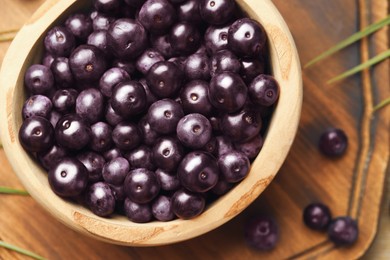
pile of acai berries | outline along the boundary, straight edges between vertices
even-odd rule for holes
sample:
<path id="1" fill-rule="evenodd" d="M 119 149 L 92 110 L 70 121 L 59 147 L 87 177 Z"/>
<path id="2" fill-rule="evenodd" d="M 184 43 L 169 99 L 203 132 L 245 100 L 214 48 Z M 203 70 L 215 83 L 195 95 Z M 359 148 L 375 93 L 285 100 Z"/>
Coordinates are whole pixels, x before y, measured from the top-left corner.
<path id="1" fill-rule="evenodd" d="M 267 37 L 263 27 L 256 21 L 247 17 L 233 0 L 92 0 L 90 11 L 72 14 L 62 23 L 49 29 L 44 39 L 44 53 L 41 64 L 32 64 L 25 73 L 25 87 L 28 97 L 22 109 L 23 123 L 19 132 L 19 139 L 23 147 L 47 170 L 50 187 L 58 196 L 82 203 L 97 215 L 107 217 L 115 213 L 124 214 L 132 221 L 142 223 L 154 220 L 169 221 L 176 218 L 189 219 L 201 214 L 209 203 L 227 192 L 248 175 L 251 163 L 261 150 L 266 127 L 279 95 L 279 84 L 268 73 Z"/>

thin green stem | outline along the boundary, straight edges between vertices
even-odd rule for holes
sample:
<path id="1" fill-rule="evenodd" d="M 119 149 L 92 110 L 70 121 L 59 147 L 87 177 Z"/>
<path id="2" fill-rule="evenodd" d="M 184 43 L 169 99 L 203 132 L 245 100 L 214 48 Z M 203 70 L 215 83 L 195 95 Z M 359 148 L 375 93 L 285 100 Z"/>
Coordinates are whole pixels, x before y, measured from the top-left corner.
<path id="1" fill-rule="evenodd" d="M 330 84 L 350 76 L 354 74 L 372 66 L 384 60 L 389 57 L 390 57 L 390 49 L 388 50 L 383 52 L 365 62 L 341 74 L 333 78 L 326 83 L 329 84 Z"/>
<path id="2" fill-rule="evenodd" d="M 390 15 L 385 18 L 384 19 L 372 24 L 358 32 L 352 35 L 339 43 L 333 47 L 329 49 L 310 61 L 303 67 L 306 68 L 329 56 L 342 49 L 355 42 L 372 33 L 389 24 L 390 24 Z"/>
<path id="3" fill-rule="evenodd" d="M 0 247 L 3 247 L 14 251 L 19 253 L 30 257 L 39 260 L 46 260 L 45 258 L 36 254 L 32 252 L 21 248 L 5 242 L 0 240 Z"/>
<path id="4" fill-rule="evenodd" d="M 376 111 L 381 109 L 388 105 L 390 105 L 390 97 L 388 98 L 384 100 L 383 100 L 373 108 L 373 112 L 377 112 Z"/>
<path id="5" fill-rule="evenodd" d="M 24 195 L 29 195 L 27 191 L 15 189 L 7 187 L 4 187 L 0 186 L 0 194 L 7 194 Z"/>

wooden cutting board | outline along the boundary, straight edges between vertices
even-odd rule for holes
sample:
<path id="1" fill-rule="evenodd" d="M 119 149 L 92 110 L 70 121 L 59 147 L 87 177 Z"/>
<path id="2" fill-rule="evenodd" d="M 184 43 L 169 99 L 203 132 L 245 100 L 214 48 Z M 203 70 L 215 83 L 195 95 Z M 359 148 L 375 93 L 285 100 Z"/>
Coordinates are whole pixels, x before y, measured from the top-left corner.
<path id="1" fill-rule="evenodd" d="M 329 259 L 356 259 L 364 254 L 376 235 L 385 182 L 386 169 L 389 163 L 390 137 L 390 107 L 371 115 L 370 108 L 384 98 L 390 96 L 388 60 L 363 73 L 331 85 L 326 84 L 327 80 L 366 59 L 365 54 L 371 57 L 389 48 L 388 31 L 384 29 L 360 43 L 355 44 L 312 67 L 303 70 L 304 100 L 299 131 L 295 142 L 284 165 L 271 185 L 252 205 L 236 218 L 219 228 L 203 236 L 174 245 L 146 248 L 131 248 L 108 244 L 85 237 L 65 227 L 47 213 L 30 197 L 0 195 L 0 239 L 33 251 L 49 259 L 183 259 L 187 258 L 196 259 L 304 259 L 308 258 Z M 294 36 L 302 64 L 367 24 L 380 20 L 387 15 L 388 1 L 384 0 L 324 0 L 320 1 L 304 0 L 274 0 Z M 335 248 L 327 239 L 325 234 L 311 231 L 302 224 L 302 210 L 309 202 L 320 201 L 328 204 L 335 216 L 350 215 L 358 220 L 360 235 L 356 244 L 349 248 Z M 257 252 L 247 247 L 243 239 L 243 225 L 249 217 L 260 213 L 272 214 L 280 226 L 280 242 L 272 252 Z M 0 30 L 19 28 L 44 0 L 2 0 Z M 333 160 L 322 156 L 317 149 L 319 135 L 329 126 L 343 128 L 349 137 L 349 145 L 346 155 L 339 159 Z M 22 188 L 6 159 L 4 152 L 0 149 L 0 185 Z M 25 259 L 25 257 L 1 248 L 0 259 Z M 0 43 L 0 59 L 2 59 L 9 43 Z"/>

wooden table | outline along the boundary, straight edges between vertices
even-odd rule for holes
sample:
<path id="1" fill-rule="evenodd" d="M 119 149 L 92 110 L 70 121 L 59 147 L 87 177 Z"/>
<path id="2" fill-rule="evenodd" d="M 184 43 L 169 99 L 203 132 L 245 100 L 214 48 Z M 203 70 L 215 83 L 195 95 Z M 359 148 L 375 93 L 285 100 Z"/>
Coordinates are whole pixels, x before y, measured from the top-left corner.
<path id="1" fill-rule="evenodd" d="M 268 259 L 303 258 L 314 257 L 328 259 L 345 259 L 356 258 L 364 254 L 364 259 L 390 259 L 390 220 L 388 209 L 390 200 L 389 183 L 385 181 L 386 169 L 389 174 L 389 158 L 390 108 L 383 109 L 373 116 L 363 107 L 390 96 L 389 79 L 389 61 L 384 62 L 373 69 L 332 85 L 324 84 L 330 78 L 359 63 L 367 52 L 371 57 L 389 47 L 386 30 L 382 30 L 366 41 L 352 46 L 308 69 L 303 70 L 304 98 L 301 123 L 296 140 L 286 162 L 269 188 L 246 210 L 236 218 L 223 226 L 203 236 L 179 244 L 152 248 L 129 248 L 103 243 L 80 235 L 64 226 L 47 213 L 31 197 L 0 195 L 0 239 L 33 251 L 49 259 L 181 259 L 189 257 L 203 259 L 247 259 L 263 257 Z M 290 0 L 274 0 L 289 26 L 295 39 L 302 64 L 357 30 L 359 26 L 379 20 L 387 15 L 388 1 L 384 0 L 361 1 L 355 0 Z M 313 200 L 322 200 L 328 204 L 335 215 L 351 215 L 359 218 L 361 233 L 357 244 L 348 249 L 336 249 L 326 240 L 326 236 L 309 230 L 302 225 L 301 216 L 302 208 Z M 277 248 L 269 253 L 256 252 L 246 247 L 242 237 L 242 225 L 247 217 L 261 211 L 275 215 L 281 227 L 281 241 Z M 338 126 L 347 132 L 350 142 L 347 154 L 339 160 L 330 160 L 320 155 L 316 146 L 319 134 L 328 126 Z M 44 0 L 2 0 L 0 31 L 19 28 Z M 0 149 L 0 185 L 23 189 L 7 161 L 4 151 Z M 26 259 L 22 255 L 0 248 L 0 259 Z M 0 43 L 0 61 L 3 57 L 10 43 Z"/>

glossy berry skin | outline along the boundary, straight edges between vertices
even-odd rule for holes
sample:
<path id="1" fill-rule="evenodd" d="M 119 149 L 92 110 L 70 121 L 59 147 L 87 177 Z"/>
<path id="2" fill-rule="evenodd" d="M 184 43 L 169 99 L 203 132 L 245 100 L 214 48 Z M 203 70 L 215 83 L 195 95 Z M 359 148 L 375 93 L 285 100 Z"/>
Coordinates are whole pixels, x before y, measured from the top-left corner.
<path id="1" fill-rule="evenodd" d="M 141 137 L 139 131 L 137 127 L 134 123 L 126 122 L 122 122 L 118 124 L 117 124 L 113 131 L 112 136 L 112 138 L 115 144 L 119 149 L 128 151 L 135 148 L 136 147 L 141 143 Z"/>
<path id="2" fill-rule="evenodd" d="M 184 72 L 187 79 L 192 80 L 198 79 L 201 80 L 206 80 L 210 79 L 210 61 L 206 53 L 194 53 L 185 60 L 184 67 Z"/>
<path id="3" fill-rule="evenodd" d="M 165 191 L 175 191 L 179 189 L 180 187 L 180 182 L 178 178 L 177 177 L 176 172 L 175 174 L 169 173 L 161 169 L 157 169 L 155 172 L 156 176 L 158 179 L 161 185 L 161 189 Z"/>
<path id="4" fill-rule="evenodd" d="M 74 87 L 74 78 L 69 65 L 69 59 L 64 57 L 58 57 L 53 60 L 53 61 L 50 67 L 54 77 L 56 87 L 61 89 Z"/>
<path id="5" fill-rule="evenodd" d="M 58 89 L 54 94 L 52 98 L 52 103 L 56 111 L 63 113 L 74 112 L 75 110 L 76 100 L 78 96 L 79 93 L 74 89 Z"/>
<path id="6" fill-rule="evenodd" d="M 280 89 L 279 85 L 273 76 L 264 74 L 261 74 L 255 78 L 248 87 L 249 94 L 253 102 L 260 105 L 265 106 L 272 106 L 277 100 L 279 96 Z"/>
<path id="7" fill-rule="evenodd" d="M 244 229 L 244 237 L 247 244 L 255 249 L 263 251 L 268 251 L 272 249 L 276 246 L 279 239 L 278 228 L 277 224 L 274 219 L 268 216 L 257 216 L 252 219 L 245 224 Z"/>
<path id="8" fill-rule="evenodd" d="M 232 113 L 237 111 L 241 109 L 246 102 L 247 94 L 247 87 L 238 74 L 229 71 L 225 71 L 212 77 L 210 82 L 209 93 L 209 97 L 210 101 L 215 108 L 219 109 L 228 113 Z"/>
<path id="9" fill-rule="evenodd" d="M 136 69 L 144 75 L 146 75 L 151 67 L 156 63 L 165 60 L 164 56 L 154 49 L 146 49 L 138 58 L 136 62 Z"/>
<path id="10" fill-rule="evenodd" d="M 146 79 L 142 78 L 143 79 L 139 79 L 138 82 L 141 83 L 144 88 L 146 95 L 146 101 L 147 107 L 151 107 L 149 106 L 158 100 L 158 99 L 151 91 L 146 81 Z"/>
<path id="11" fill-rule="evenodd" d="M 22 108 L 22 115 L 23 119 L 29 118 L 35 116 L 40 116 L 45 118 L 48 119 L 52 110 L 53 105 L 49 98 L 43 95 L 35 95 L 30 97 L 25 101 L 25 102 Z"/>
<path id="12" fill-rule="evenodd" d="M 131 170 L 128 174 L 124 182 L 124 186 L 127 196 L 133 201 L 137 203 L 147 203 L 153 200 L 158 194 L 160 190 L 160 184 L 154 172 L 151 171 L 144 168 L 136 168 L 138 169 Z"/>
<path id="13" fill-rule="evenodd" d="M 102 170 L 105 163 L 105 161 L 104 157 L 97 153 L 90 151 L 86 151 L 77 155 L 77 159 L 85 166 L 88 172 L 88 179 L 90 183 L 94 183 L 99 181 L 102 180 Z"/>
<path id="14" fill-rule="evenodd" d="M 246 177 L 249 173 L 250 166 L 250 162 L 247 156 L 240 152 L 235 151 L 231 151 L 226 153 L 218 158 L 218 164 L 220 172 L 223 177 L 227 182 L 236 183 L 240 181 Z"/>
<path id="15" fill-rule="evenodd" d="M 129 76 L 128 72 L 121 68 L 115 67 L 108 69 L 102 76 L 99 81 L 99 88 L 102 94 L 106 97 L 110 98 L 112 95 L 113 88 L 119 83 L 125 81 L 130 80 L 130 76 Z"/>
<path id="16" fill-rule="evenodd" d="M 152 213 L 155 218 L 160 221 L 168 221 L 172 220 L 176 217 L 175 216 L 172 210 L 172 205 L 171 200 L 168 196 L 161 195 L 155 199 L 152 204 Z"/>
<path id="17" fill-rule="evenodd" d="M 341 216 L 343 217 L 338 217 L 332 220 L 328 228 L 328 236 L 331 241 L 337 246 L 349 246 L 355 243 L 358 238 L 359 233 L 359 229 L 356 221 L 350 217 L 348 216 Z"/>
<path id="18" fill-rule="evenodd" d="M 54 77 L 50 69 L 47 67 L 43 65 L 38 64 L 34 64 L 28 68 L 24 76 L 24 81 L 26 89 L 32 94 L 38 94 L 47 95 L 54 90 Z"/>
<path id="19" fill-rule="evenodd" d="M 51 54 L 46 52 L 43 55 L 43 57 L 41 63 L 43 65 L 49 68 L 50 68 L 51 65 L 54 60 L 55 57 Z"/>
<path id="20" fill-rule="evenodd" d="M 60 26 L 56 26 L 54 27 L 48 31 L 44 39 L 44 46 L 46 51 L 51 54 L 55 57 L 68 57 L 71 53 L 75 46 L 75 38 L 73 34 L 66 29 L 66 27 Z"/>
<path id="21" fill-rule="evenodd" d="M 153 218 L 152 209 L 150 203 L 144 204 L 137 203 L 128 198 L 126 198 L 124 202 L 124 210 L 126 215 L 129 219 L 130 220 L 136 223 L 143 223 L 150 222 Z"/>
<path id="22" fill-rule="evenodd" d="M 234 184 L 230 182 L 228 182 L 221 177 L 220 177 L 217 183 L 211 190 L 212 193 L 218 196 L 221 196 L 225 194 L 231 190 L 234 186 Z"/>
<path id="23" fill-rule="evenodd" d="M 93 5 L 95 9 L 99 12 L 109 14 L 114 14 L 118 12 L 121 5 L 122 1 L 118 0 L 93 0 Z"/>
<path id="24" fill-rule="evenodd" d="M 55 135 L 57 143 L 61 146 L 67 149 L 72 150 L 80 150 L 88 145 L 91 139 L 91 131 L 90 127 L 86 121 L 76 114 L 67 114 L 60 119 L 57 123 L 55 129 Z"/>
<path id="25" fill-rule="evenodd" d="M 177 124 L 184 115 L 183 111 L 180 104 L 179 104 L 173 100 L 169 99 L 163 99 L 157 101 L 151 105 L 148 111 L 147 115 L 147 119 L 150 126 L 152 130 L 156 131 L 157 133 L 166 134 L 175 133 Z"/>
<path id="26" fill-rule="evenodd" d="M 161 61 L 154 64 L 149 70 L 146 76 L 146 80 L 149 87 L 152 93 L 161 98 L 165 98 L 170 97 L 177 93 L 181 86 L 183 78 L 183 74 L 179 67 L 173 63 L 168 61 Z"/>
<path id="27" fill-rule="evenodd" d="M 115 112 L 121 116 L 125 118 L 129 118 L 137 115 L 143 112 L 146 108 L 146 95 L 145 91 L 143 87 L 138 81 L 124 81 L 116 85 L 113 90 L 111 100 L 111 105 Z"/>
<path id="28" fill-rule="evenodd" d="M 55 166 L 59 161 L 68 155 L 68 152 L 63 148 L 56 145 L 53 145 L 50 149 L 44 152 L 38 154 L 38 157 L 39 161 L 43 167 L 47 170 L 49 170 Z"/>
<path id="29" fill-rule="evenodd" d="M 136 72 L 136 68 L 135 63 L 134 61 L 130 61 L 118 59 L 114 59 L 112 63 L 112 67 L 117 67 L 122 69 L 126 71 L 130 76 L 134 74 Z"/>
<path id="30" fill-rule="evenodd" d="M 206 116 L 210 115 L 213 111 L 213 107 L 209 101 L 208 92 L 209 85 L 208 82 L 201 80 L 193 80 L 184 85 L 180 93 L 180 99 L 182 103 L 182 108 L 186 114 L 191 113 L 199 113 Z"/>
<path id="31" fill-rule="evenodd" d="M 248 18 L 242 18 L 235 21 L 230 27 L 228 31 L 228 45 L 229 49 L 233 51 L 236 55 L 245 58 L 255 58 L 259 56 L 265 46 L 267 37 L 263 27 L 256 21 L 252 19 Z"/>
<path id="32" fill-rule="evenodd" d="M 94 31 L 103 30 L 108 30 L 111 24 L 114 22 L 115 18 L 106 14 L 98 12 L 94 12 L 94 14 L 92 18 L 92 23 L 93 29 Z"/>
<path id="33" fill-rule="evenodd" d="M 123 184 L 126 177 L 130 170 L 130 165 L 128 161 L 125 158 L 121 157 L 117 157 L 107 162 L 104 166 L 102 170 L 102 176 L 105 182 L 109 183 L 110 184 L 118 186 Z"/>
<path id="34" fill-rule="evenodd" d="M 108 124 L 104 122 L 98 122 L 92 125 L 91 126 L 91 141 L 89 146 L 91 150 L 98 152 L 103 152 L 108 150 L 113 145 L 112 136 L 112 127 Z"/>
<path id="35" fill-rule="evenodd" d="M 249 86 L 253 79 L 257 77 L 258 75 L 263 74 L 265 73 L 266 65 L 263 59 L 256 58 L 254 59 L 245 59 L 241 60 L 241 67 L 240 74 L 245 83 Z"/>
<path id="36" fill-rule="evenodd" d="M 147 33 L 142 25 L 133 19 L 122 18 L 117 20 L 111 24 L 108 30 L 108 41 L 110 49 L 113 53 L 115 57 L 128 60 L 134 59 L 138 56 L 143 52 L 147 45 Z"/>
<path id="37" fill-rule="evenodd" d="M 54 128 L 55 128 L 57 123 L 60 119 L 62 116 L 63 115 L 54 110 L 52 110 L 49 117 L 49 120 L 53 127 Z"/>
<path id="38" fill-rule="evenodd" d="M 322 133 L 319 140 L 319 148 L 322 153 L 327 156 L 332 157 L 338 157 L 344 154 L 348 146 L 348 138 L 344 131 L 341 129 L 333 128 L 329 128 Z"/>
<path id="39" fill-rule="evenodd" d="M 109 99 L 106 105 L 106 107 L 105 116 L 104 114 L 105 119 L 111 126 L 115 126 L 119 123 L 125 120 L 125 118 L 121 116 L 115 111 L 114 110 L 111 105 L 111 101 Z"/>
<path id="40" fill-rule="evenodd" d="M 54 132 L 52 124 L 45 118 L 39 116 L 36 116 L 25 119 L 21 126 L 19 130 L 19 139 L 21 144 L 26 151 L 31 152 L 44 152 L 50 149 L 54 143 Z"/>
<path id="41" fill-rule="evenodd" d="M 80 195 L 86 188 L 88 181 L 88 174 L 87 170 L 83 164 L 76 159 L 69 157 L 65 157 L 57 163 L 57 165 L 51 169 L 48 173 L 48 178 L 51 189 L 59 196 L 64 197 L 74 197 Z"/>
<path id="42" fill-rule="evenodd" d="M 191 113 L 181 118 L 177 125 L 176 132 L 178 138 L 183 145 L 190 148 L 197 149 L 201 148 L 206 145 L 209 141 L 212 135 L 212 128 L 210 123 L 206 117 L 200 114 L 196 113 Z"/>
<path id="43" fill-rule="evenodd" d="M 225 136 L 217 136 L 216 139 L 217 153 L 218 156 L 221 156 L 233 150 L 234 150 L 233 144 L 230 138 L 229 138 Z"/>
<path id="44" fill-rule="evenodd" d="M 229 26 L 231 25 L 225 25 L 223 26 L 209 26 L 206 31 L 204 37 L 204 41 L 206 49 L 209 55 L 211 55 L 216 52 L 220 50 L 227 49 L 228 43 L 228 34 Z"/>
<path id="45" fill-rule="evenodd" d="M 180 189 L 174 193 L 171 199 L 173 213 L 178 217 L 182 219 L 190 219 L 194 218 L 202 213 L 205 207 L 205 199 L 199 194 L 190 192 L 184 189 Z"/>
<path id="46" fill-rule="evenodd" d="M 205 0 L 201 2 L 199 9 L 200 7 L 200 13 L 203 20 L 210 24 L 217 25 L 221 25 L 229 21 L 233 17 L 236 6 L 234 0 Z"/>
<path id="47" fill-rule="evenodd" d="M 263 146 L 264 141 L 261 135 L 257 135 L 251 139 L 247 141 L 238 143 L 234 143 L 234 148 L 238 151 L 242 152 L 244 154 L 251 160 L 255 159 L 259 153 Z"/>
<path id="48" fill-rule="evenodd" d="M 205 192 L 213 188 L 216 184 L 218 180 L 219 176 L 219 171 L 217 163 L 215 158 L 209 154 L 201 151 L 195 151 L 187 154 L 180 163 L 177 170 L 178 177 L 182 186 L 190 191 L 195 192 Z"/>
<path id="49" fill-rule="evenodd" d="M 228 50 L 221 50 L 215 53 L 214 53 L 212 57 L 211 56 L 210 65 L 211 69 L 210 73 L 212 77 L 213 76 L 222 72 L 226 71 L 230 71 L 236 73 L 240 72 L 241 65 L 239 60 L 235 54 Z"/>
<path id="50" fill-rule="evenodd" d="M 157 140 L 160 135 L 150 127 L 150 125 L 147 120 L 147 118 L 145 115 L 138 123 L 138 129 L 139 129 L 142 140 L 143 143 L 149 146 L 151 146 L 155 144 Z"/>
<path id="51" fill-rule="evenodd" d="M 104 98 L 101 92 L 97 89 L 93 88 L 89 88 L 80 92 L 76 100 L 76 104 L 75 109 L 77 114 L 91 124 L 98 122 L 103 116 L 104 112 Z"/>
<path id="52" fill-rule="evenodd" d="M 119 148 L 113 147 L 102 154 L 106 161 L 109 161 L 116 158 L 121 157 L 122 157 L 122 153 Z"/>
<path id="53" fill-rule="evenodd" d="M 152 151 L 148 146 L 144 145 L 141 145 L 136 148 L 128 152 L 125 156 L 129 162 L 131 166 L 132 169 L 137 168 L 145 168 L 152 171 L 156 168 L 153 161 L 152 156 Z"/>
<path id="54" fill-rule="evenodd" d="M 124 190 L 124 186 L 123 185 L 117 186 L 109 184 L 108 184 L 110 187 L 116 202 L 116 204 L 123 203 L 126 197 Z"/>
<path id="55" fill-rule="evenodd" d="M 184 150 L 180 142 L 177 138 L 173 137 L 165 136 L 167 137 L 162 137 L 158 139 L 152 150 L 152 154 L 154 163 L 157 167 L 165 171 L 170 172 L 174 172 L 180 162 L 184 156 Z"/>
<path id="56" fill-rule="evenodd" d="M 176 12 L 174 7 L 169 1 L 165 0 L 147 0 L 142 6 L 139 12 L 138 17 L 139 21 L 145 28 L 145 29 L 151 33 L 158 34 L 164 34 L 172 25 L 176 19 Z"/>
<path id="57" fill-rule="evenodd" d="M 174 54 L 173 49 L 169 41 L 169 34 L 164 34 L 166 35 L 151 35 L 150 40 L 150 42 L 153 48 L 163 55 L 164 58 L 167 59 L 171 58 Z"/>
<path id="58" fill-rule="evenodd" d="M 211 154 L 215 156 L 217 155 L 217 150 L 218 150 L 216 137 L 212 136 L 208 142 L 201 148 L 201 150 Z"/>
<path id="59" fill-rule="evenodd" d="M 312 229 L 317 230 L 325 230 L 329 225 L 332 219 L 332 217 L 330 209 L 325 205 L 321 203 L 312 203 L 308 205 L 304 208 L 303 215 L 303 220 L 306 226 L 307 226 Z"/>
<path id="60" fill-rule="evenodd" d="M 88 45 L 92 45 L 96 47 L 102 51 L 107 58 L 111 57 L 112 55 L 109 49 L 108 44 L 108 39 L 107 30 L 100 29 L 102 30 L 96 30 L 91 33 L 88 37 L 87 42 Z"/>
<path id="61" fill-rule="evenodd" d="M 110 215 L 114 212 L 115 208 L 115 198 L 113 193 L 109 185 L 103 182 L 98 182 L 93 184 L 87 189 L 86 196 L 86 203 L 91 211 L 95 214 L 102 217 L 106 217 Z"/>
<path id="62" fill-rule="evenodd" d="M 74 35 L 76 39 L 82 42 L 86 42 L 87 39 L 90 33 L 92 33 L 93 29 L 92 22 L 91 18 L 87 15 L 80 13 L 75 13 L 77 14 L 70 15 L 65 22 L 65 25 L 69 32 L 70 32 Z"/>
<path id="63" fill-rule="evenodd" d="M 188 0 L 181 4 L 177 7 L 177 12 L 178 20 L 180 21 L 184 21 L 193 24 L 199 24 L 202 22 L 202 18 L 201 18 L 199 9 L 200 1 L 196 0 Z"/>
<path id="64" fill-rule="evenodd" d="M 69 65 L 73 75 L 76 81 L 90 83 L 94 82 L 100 79 L 100 78 L 106 70 L 107 64 L 105 57 L 102 51 L 96 47 L 92 45 L 79 45 L 71 54 L 69 58 Z"/>
<path id="65" fill-rule="evenodd" d="M 187 55 L 195 52 L 198 48 L 200 44 L 201 37 L 200 33 L 197 28 L 193 25 L 186 22 L 179 22 L 172 27 L 169 36 L 169 41 L 173 49 L 174 53 L 181 55 Z"/>

